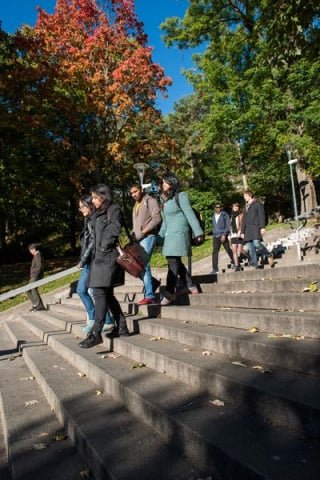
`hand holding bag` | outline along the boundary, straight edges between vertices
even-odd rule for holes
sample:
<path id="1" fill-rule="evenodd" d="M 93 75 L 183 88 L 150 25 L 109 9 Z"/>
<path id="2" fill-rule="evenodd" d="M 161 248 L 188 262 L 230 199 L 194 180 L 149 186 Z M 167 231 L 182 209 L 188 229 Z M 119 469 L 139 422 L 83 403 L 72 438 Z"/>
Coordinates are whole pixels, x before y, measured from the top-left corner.
<path id="1" fill-rule="evenodd" d="M 131 275 L 137 278 L 141 276 L 144 271 L 147 264 L 149 260 L 149 256 L 142 246 L 137 243 L 129 243 L 124 247 L 116 246 L 119 254 L 116 261 L 123 269 Z"/>

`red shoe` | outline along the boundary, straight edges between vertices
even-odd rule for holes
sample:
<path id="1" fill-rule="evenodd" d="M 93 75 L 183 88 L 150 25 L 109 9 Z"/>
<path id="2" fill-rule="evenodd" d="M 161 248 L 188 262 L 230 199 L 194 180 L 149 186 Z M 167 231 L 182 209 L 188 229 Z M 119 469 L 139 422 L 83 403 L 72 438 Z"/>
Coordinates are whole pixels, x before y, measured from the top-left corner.
<path id="1" fill-rule="evenodd" d="M 153 298 L 144 298 L 136 303 L 138 304 L 136 305 L 146 305 L 155 304 L 157 303 L 155 299 Z"/>

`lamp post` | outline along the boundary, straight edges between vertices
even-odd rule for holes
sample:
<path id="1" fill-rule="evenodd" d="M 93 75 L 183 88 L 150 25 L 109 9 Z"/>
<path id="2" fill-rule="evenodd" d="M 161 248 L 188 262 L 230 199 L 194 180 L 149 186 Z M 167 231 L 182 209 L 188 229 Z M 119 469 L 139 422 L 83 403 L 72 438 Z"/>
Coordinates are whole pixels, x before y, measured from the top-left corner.
<path id="1" fill-rule="evenodd" d="M 148 164 L 144 163 L 138 163 L 134 164 L 134 168 L 137 170 L 137 173 L 139 177 L 141 186 L 143 186 L 144 175 L 145 173 L 146 168 L 148 168 Z"/>
<path id="2" fill-rule="evenodd" d="M 296 238 L 297 250 L 298 260 L 301 261 L 301 257 L 300 234 L 300 224 L 298 214 L 296 195 L 294 180 L 293 171 L 293 165 L 297 164 L 298 160 L 297 158 L 291 158 L 294 151 L 294 143 L 289 143 L 284 146 L 288 159 L 288 163 L 290 171 L 292 194 L 294 213 L 296 225 Z"/>

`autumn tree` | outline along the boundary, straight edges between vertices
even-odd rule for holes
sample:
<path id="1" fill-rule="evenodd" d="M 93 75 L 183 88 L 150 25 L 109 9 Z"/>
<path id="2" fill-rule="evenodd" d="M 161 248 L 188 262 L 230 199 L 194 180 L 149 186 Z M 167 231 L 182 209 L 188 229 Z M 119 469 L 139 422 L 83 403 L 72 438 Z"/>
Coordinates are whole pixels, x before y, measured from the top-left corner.
<path id="1" fill-rule="evenodd" d="M 142 23 L 138 21 L 132 0 L 111 0 L 100 2 L 93 0 L 57 0 L 54 13 L 50 14 L 39 8 L 39 15 L 35 28 L 25 26 L 12 37 L 11 63 L 6 70 L 2 85 L 2 105 L 7 114 L 6 128 L 10 129 L 17 146 L 9 142 L 12 172 L 20 172 L 24 166 L 25 180 L 17 176 L 21 197 L 11 190 L 13 201 L 20 218 L 15 221 L 16 225 L 26 225 L 26 217 L 22 218 L 22 203 L 27 197 L 37 199 L 36 205 L 43 222 L 47 217 L 44 212 L 49 213 L 51 228 L 56 228 L 58 216 L 66 227 L 71 227 L 70 238 L 74 236 L 74 225 L 70 225 L 76 214 L 76 201 L 79 193 L 98 181 L 105 181 L 115 188 L 125 188 L 125 183 L 133 173 L 133 164 L 140 159 L 152 162 L 156 156 L 165 155 L 165 150 L 175 148 L 171 141 L 153 133 L 161 123 L 161 113 L 154 107 L 157 94 L 165 95 L 171 80 L 165 76 L 163 68 L 152 61 L 152 48 L 148 46 Z M 26 209 L 30 212 L 30 203 L 25 202 Z M 49 212 L 52 203 L 56 212 Z"/>

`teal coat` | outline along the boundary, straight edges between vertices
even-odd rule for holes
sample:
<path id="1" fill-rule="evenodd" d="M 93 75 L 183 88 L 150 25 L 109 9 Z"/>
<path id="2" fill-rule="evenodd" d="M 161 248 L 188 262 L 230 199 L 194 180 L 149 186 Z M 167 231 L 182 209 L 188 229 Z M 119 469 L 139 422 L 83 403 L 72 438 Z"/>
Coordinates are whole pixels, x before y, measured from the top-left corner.
<path id="1" fill-rule="evenodd" d="M 188 227 L 190 226 L 195 236 L 203 235 L 203 232 L 195 215 L 190 204 L 188 196 L 185 192 L 180 192 L 179 197 L 180 209 L 175 199 L 176 198 L 168 199 L 163 205 L 163 220 L 161 228 L 158 235 L 160 237 L 160 241 L 163 245 L 162 252 L 163 256 L 188 256 L 192 255 L 190 228 Z"/>

